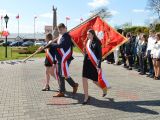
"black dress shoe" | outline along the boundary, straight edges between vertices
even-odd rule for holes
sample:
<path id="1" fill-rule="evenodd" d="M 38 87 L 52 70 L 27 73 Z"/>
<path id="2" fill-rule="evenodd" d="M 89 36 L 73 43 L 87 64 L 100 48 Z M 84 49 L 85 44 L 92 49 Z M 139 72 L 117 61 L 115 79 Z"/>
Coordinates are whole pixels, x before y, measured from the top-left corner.
<path id="1" fill-rule="evenodd" d="M 88 97 L 88 99 L 81 104 L 84 105 L 85 105 L 89 103 L 90 99 L 90 97 Z"/>
<path id="2" fill-rule="evenodd" d="M 138 72 L 141 72 L 140 68 L 139 70 L 138 68 Z"/>
<path id="3" fill-rule="evenodd" d="M 47 86 L 46 87 L 41 90 L 43 91 L 50 91 L 50 86 L 49 85 Z"/>
<path id="4" fill-rule="evenodd" d="M 145 75 L 145 73 L 141 73 L 143 72 L 139 73 L 141 75 Z"/>
<path id="5" fill-rule="evenodd" d="M 148 74 L 147 77 L 150 77 L 152 75 Z"/>
<path id="6" fill-rule="evenodd" d="M 154 75 L 151 75 L 148 77 L 153 78 L 154 78 Z"/>
<path id="7" fill-rule="evenodd" d="M 101 96 L 104 97 L 108 94 L 106 93 Z"/>
<path id="8" fill-rule="evenodd" d="M 129 69 L 128 67 L 128 70 L 132 70 L 131 66 Z"/>

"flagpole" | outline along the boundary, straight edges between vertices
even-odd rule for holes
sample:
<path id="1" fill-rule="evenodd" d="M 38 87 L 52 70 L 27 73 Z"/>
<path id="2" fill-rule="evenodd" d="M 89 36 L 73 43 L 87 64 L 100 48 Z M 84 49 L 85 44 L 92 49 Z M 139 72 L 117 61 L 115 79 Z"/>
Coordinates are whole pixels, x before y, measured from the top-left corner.
<path id="1" fill-rule="evenodd" d="M 34 18 L 34 41 L 35 39 L 35 16 Z"/>
<path id="2" fill-rule="evenodd" d="M 18 38 L 19 36 L 19 17 L 18 19 Z"/>
<path id="3" fill-rule="evenodd" d="M 66 28 L 67 26 L 67 17 L 66 19 Z"/>

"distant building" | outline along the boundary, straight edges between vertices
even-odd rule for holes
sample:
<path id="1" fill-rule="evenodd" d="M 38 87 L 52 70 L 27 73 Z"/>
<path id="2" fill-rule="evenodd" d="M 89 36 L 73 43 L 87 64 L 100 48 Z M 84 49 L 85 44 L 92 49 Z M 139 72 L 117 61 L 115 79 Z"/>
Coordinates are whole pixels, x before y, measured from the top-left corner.
<path id="1" fill-rule="evenodd" d="M 50 33 L 52 33 L 52 29 L 53 27 L 48 25 L 48 27 L 46 24 L 45 29 L 45 34 Z"/>

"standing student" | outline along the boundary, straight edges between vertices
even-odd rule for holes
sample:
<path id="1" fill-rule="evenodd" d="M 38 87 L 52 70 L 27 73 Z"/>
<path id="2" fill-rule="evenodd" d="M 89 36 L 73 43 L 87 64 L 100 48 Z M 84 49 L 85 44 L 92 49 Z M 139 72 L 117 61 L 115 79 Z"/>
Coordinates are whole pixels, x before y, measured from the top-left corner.
<path id="1" fill-rule="evenodd" d="M 140 67 L 140 73 L 141 75 L 145 75 L 147 71 L 147 58 L 146 54 L 147 48 L 147 38 L 148 40 L 147 35 L 143 34 L 142 33 L 141 40 L 141 41 L 139 53 Z"/>
<path id="2" fill-rule="evenodd" d="M 133 56 L 132 58 L 133 52 L 133 48 L 131 36 L 131 33 L 127 33 L 127 35 L 126 36 L 128 40 L 125 44 L 125 46 L 124 51 L 127 65 L 126 68 L 128 68 L 128 70 L 132 70 L 133 60 Z"/>
<path id="3" fill-rule="evenodd" d="M 156 41 L 152 50 L 151 51 L 151 55 L 153 59 L 153 63 L 155 74 L 154 79 L 156 80 L 160 79 L 160 33 L 157 33 L 156 36 Z"/>
<path id="4" fill-rule="evenodd" d="M 141 35 L 140 30 L 136 37 L 135 46 L 135 51 L 136 57 L 136 61 L 135 65 L 136 63 L 135 68 L 138 69 L 139 73 L 140 72 L 140 68 L 139 57 L 139 53 L 141 41 L 140 36 L 141 38 Z"/>
<path id="5" fill-rule="evenodd" d="M 102 87 L 98 81 L 98 76 L 101 72 L 101 62 L 102 54 L 101 43 L 99 39 L 97 37 L 94 30 L 90 29 L 89 31 L 88 29 L 87 36 L 88 40 L 85 49 L 86 47 L 85 52 L 85 54 L 83 64 L 83 68 L 82 77 L 84 78 L 82 78 L 84 93 L 84 102 L 81 104 L 85 104 L 84 105 L 88 103 L 90 99 L 89 95 L 88 94 L 88 79 L 91 79 L 98 87 L 102 88 Z M 103 97 L 106 96 L 107 93 L 107 89 L 103 89 Z M 108 86 L 106 87 L 109 87 L 108 82 L 107 84 Z"/>
<path id="6" fill-rule="evenodd" d="M 149 66 L 149 75 L 146 77 L 150 77 L 153 78 L 154 77 L 154 73 L 153 64 L 151 56 L 151 51 L 153 48 L 156 41 L 155 34 L 156 33 L 152 30 L 151 30 L 149 35 L 147 48 L 147 52 L 146 52 Z"/>

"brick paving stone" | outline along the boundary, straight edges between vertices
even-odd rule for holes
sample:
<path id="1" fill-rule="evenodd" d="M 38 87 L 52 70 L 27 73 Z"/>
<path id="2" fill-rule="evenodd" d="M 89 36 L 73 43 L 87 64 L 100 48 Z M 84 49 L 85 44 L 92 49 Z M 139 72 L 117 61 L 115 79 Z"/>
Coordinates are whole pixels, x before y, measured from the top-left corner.
<path id="1" fill-rule="evenodd" d="M 50 87 L 51 85 L 51 91 L 45 92 L 40 91 L 43 87 L 45 77 L 44 76 L 45 71 L 44 66 L 44 59 L 33 59 L 25 63 L 21 63 L 16 60 L 14 62 L 10 61 L 0 62 L 0 120 L 65 120 L 98 120 L 153 120 L 151 119 L 158 120 L 160 119 L 160 81 L 156 81 L 145 76 L 140 76 L 135 70 L 128 71 L 121 66 L 111 65 L 102 62 L 102 66 L 105 76 L 113 88 L 109 90 L 107 97 L 103 98 L 101 97 L 102 91 L 89 80 L 89 93 L 91 97 L 90 104 L 85 106 L 81 105 L 84 97 L 83 95 L 82 78 L 81 79 L 82 72 L 83 56 L 75 53 L 75 58 L 72 62 L 70 67 L 70 71 L 71 75 L 75 81 L 79 83 L 79 87 L 78 92 L 75 97 L 71 96 L 72 89 L 66 81 L 66 90 L 67 90 L 65 98 L 55 98 L 51 97 L 57 92 L 58 86 L 57 81 L 53 78 L 51 78 Z M 11 62 L 17 64 L 10 64 Z"/>

